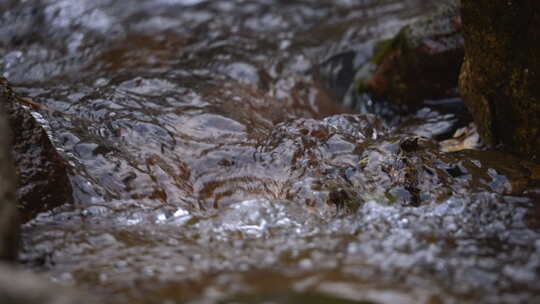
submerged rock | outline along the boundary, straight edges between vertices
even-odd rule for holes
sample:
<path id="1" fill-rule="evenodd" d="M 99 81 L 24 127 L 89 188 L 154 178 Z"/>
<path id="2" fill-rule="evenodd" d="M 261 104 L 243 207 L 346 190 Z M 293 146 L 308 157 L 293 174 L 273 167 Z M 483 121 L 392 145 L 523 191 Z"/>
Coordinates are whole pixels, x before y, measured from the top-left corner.
<path id="1" fill-rule="evenodd" d="M 439 99 L 454 96 L 460 67 L 463 59 L 463 40 L 460 30 L 460 21 L 457 11 L 453 6 L 449 6 L 431 18 L 403 27 L 400 32 L 390 39 L 378 42 L 375 46 L 372 60 L 360 72 L 358 76 L 357 89 L 360 94 L 366 93 L 373 96 L 377 100 L 388 102 L 400 106 L 415 108 L 427 99 Z"/>
<path id="2" fill-rule="evenodd" d="M 506 150 L 537 160 L 540 156 L 540 79 L 540 31 L 537 30 L 540 25 L 540 18 L 538 14 L 540 3 L 536 1 L 468 1 L 462 1 L 461 11 L 463 22 L 463 30 L 466 47 L 466 55 L 460 77 L 460 91 L 476 122 L 478 130 L 484 141 L 495 145 L 502 143 Z"/>
<path id="3" fill-rule="evenodd" d="M 5 115 L 0 108 L 0 260 L 13 260 L 16 256 L 18 241 L 18 218 L 15 199 L 15 182 L 14 169 L 12 165 L 12 161 L 9 149 L 10 141 L 10 137 L 8 124 Z"/>
<path id="4" fill-rule="evenodd" d="M 0 77 L 0 104 L 3 104 L 8 115 L 9 124 L 13 133 L 12 157 L 13 157 L 18 177 L 17 199 L 24 218 L 29 218 L 37 213 L 72 201 L 72 190 L 67 170 L 67 164 L 58 153 L 49 139 L 47 134 L 28 110 L 22 104 L 11 89 L 6 79 Z"/>

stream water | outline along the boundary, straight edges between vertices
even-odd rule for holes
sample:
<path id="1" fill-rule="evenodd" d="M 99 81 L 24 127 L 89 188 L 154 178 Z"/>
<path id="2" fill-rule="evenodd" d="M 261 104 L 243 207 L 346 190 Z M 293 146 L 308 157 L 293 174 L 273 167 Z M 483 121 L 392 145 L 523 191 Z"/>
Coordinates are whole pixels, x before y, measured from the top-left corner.
<path id="1" fill-rule="evenodd" d="M 57 282 L 80 287 L 111 303 L 540 303 L 540 171 L 536 165 L 497 152 L 483 151 L 440 152 L 437 141 L 463 125 L 459 115 L 425 108 L 396 124 L 387 124 L 369 113 L 357 114 L 341 102 L 356 69 L 369 58 L 374 40 L 391 37 L 402 27 L 433 11 L 440 2 L 416 0 L 271 0 L 151 0 L 129 1 L 98 0 L 4 0 L 0 5 L 0 70 L 16 87 L 17 92 L 44 104 L 36 113 L 63 157 L 69 162 L 75 203 L 41 214 L 24 225 L 22 262 Z"/>

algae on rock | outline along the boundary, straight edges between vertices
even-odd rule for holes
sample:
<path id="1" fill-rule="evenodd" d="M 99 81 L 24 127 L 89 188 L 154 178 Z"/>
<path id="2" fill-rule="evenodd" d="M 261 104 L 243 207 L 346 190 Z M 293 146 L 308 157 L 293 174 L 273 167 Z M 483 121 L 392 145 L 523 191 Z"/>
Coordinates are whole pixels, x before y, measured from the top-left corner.
<path id="1" fill-rule="evenodd" d="M 436 14 L 413 24 L 405 26 L 391 39 L 380 41 L 375 45 L 371 61 L 366 64 L 371 66 L 370 71 L 359 78 L 356 85 L 359 94 L 367 93 L 379 100 L 386 101 L 396 105 L 414 108 L 419 106 L 427 99 L 435 99 L 453 97 L 456 88 L 459 71 L 463 58 L 463 41 L 460 31 L 460 22 L 456 4 L 447 5 Z"/>

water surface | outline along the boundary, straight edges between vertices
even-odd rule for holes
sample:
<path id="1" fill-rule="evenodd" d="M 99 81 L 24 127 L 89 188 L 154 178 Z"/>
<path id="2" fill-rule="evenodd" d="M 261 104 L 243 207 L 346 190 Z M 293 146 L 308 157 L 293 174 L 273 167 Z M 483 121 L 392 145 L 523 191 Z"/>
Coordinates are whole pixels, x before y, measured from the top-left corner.
<path id="1" fill-rule="evenodd" d="M 358 114 L 341 104 L 356 69 L 369 58 L 374 40 L 391 37 L 402 27 L 433 11 L 438 2 L 417 0 L 355 1 L 195 1 L 31 0 L 0 3 L 0 65 L 6 78 L 15 83 L 18 92 L 44 104 L 38 115 L 59 151 L 70 164 L 75 203 L 40 215 L 24 225 L 22 262 L 59 283 L 78 286 L 115 303 L 288 303 L 365 301 L 371 303 L 530 303 L 540 300 L 540 227 L 538 206 L 540 171 L 537 166 L 508 156 L 487 151 L 440 152 L 436 140 L 459 127 L 458 115 L 424 108 L 400 125 L 389 125 L 370 114 Z"/>

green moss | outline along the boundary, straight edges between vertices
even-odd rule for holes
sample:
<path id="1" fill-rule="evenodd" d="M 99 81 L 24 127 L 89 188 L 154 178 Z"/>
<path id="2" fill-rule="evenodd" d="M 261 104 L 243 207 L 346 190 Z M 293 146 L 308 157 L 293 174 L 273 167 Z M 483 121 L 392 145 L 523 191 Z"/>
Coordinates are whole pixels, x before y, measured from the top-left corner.
<path id="1" fill-rule="evenodd" d="M 371 61 L 376 65 L 379 65 L 388 55 L 397 50 L 406 50 L 411 47 L 411 43 L 409 38 L 411 30 L 409 26 L 404 26 L 392 39 L 383 40 L 377 43 L 374 48 L 374 54 Z"/>
<path id="2" fill-rule="evenodd" d="M 387 199 L 387 205 L 394 205 L 397 201 L 397 200 L 393 195 L 388 192 L 384 192 L 386 193 L 384 194 L 386 199 Z"/>
<path id="3" fill-rule="evenodd" d="M 365 157 L 361 159 L 358 163 L 359 168 L 364 169 L 366 167 L 369 162 L 369 157 Z"/>

